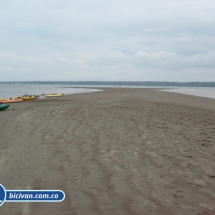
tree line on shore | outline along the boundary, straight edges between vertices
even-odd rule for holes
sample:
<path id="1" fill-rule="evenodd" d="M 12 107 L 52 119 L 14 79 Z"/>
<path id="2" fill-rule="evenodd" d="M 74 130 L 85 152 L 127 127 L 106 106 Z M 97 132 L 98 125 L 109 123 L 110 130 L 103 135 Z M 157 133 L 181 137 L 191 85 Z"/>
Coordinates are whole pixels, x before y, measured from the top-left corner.
<path id="1" fill-rule="evenodd" d="M 161 82 L 155 81 L 4 81 L 0 81 L 0 84 L 33 84 L 52 85 L 97 85 L 124 86 L 169 86 L 188 87 L 215 87 L 215 82 L 170 82 L 164 81 L 166 82 L 160 81 Z"/>

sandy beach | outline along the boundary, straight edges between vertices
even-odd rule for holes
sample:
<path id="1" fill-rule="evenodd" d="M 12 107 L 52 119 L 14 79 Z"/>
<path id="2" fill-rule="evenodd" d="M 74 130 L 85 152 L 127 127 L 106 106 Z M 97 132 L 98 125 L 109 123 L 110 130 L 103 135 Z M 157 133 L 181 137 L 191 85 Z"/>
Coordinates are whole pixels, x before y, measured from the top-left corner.
<path id="1" fill-rule="evenodd" d="M 215 215 L 215 100 L 192 96 L 159 91 L 153 89 L 106 88 L 98 92 L 68 95 L 60 98 L 48 98 L 16 104 L 12 104 L 8 110 L 0 112 L 1 125 L 0 134 L 0 182 L 7 190 L 22 189 L 45 189 L 63 190 L 66 196 L 64 201 L 59 203 L 5 203 L 0 209 L 0 215 L 157 215 Z"/>

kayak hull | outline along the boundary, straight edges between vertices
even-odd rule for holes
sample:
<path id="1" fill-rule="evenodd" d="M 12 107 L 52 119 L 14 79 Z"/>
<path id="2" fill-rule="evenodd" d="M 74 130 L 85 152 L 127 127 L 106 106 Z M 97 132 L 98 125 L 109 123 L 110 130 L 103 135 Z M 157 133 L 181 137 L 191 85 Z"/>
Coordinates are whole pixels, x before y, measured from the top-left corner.
<path id="1" fill-rule="evenodd" d="M 10 105 L 8 104 L 4 104 L 0 105 L 0 111 L 5 110 L 8 108 L 9 108 Z"/>
<path id="2" fill-rule="evenodd" d="M 5 104 L 12 103 L 16 103 L 23 102 L 23 99 L 10 99 L 6 100 L 0 100 L 0 104 Z"/>
<path id="3" fill-rule="evenodd" d="M 59 94 L 53 93 L 51 94 L 42 94 L 42 96 L 49 97 L 61 97 L 65 94 Z"/>
<path id="4" fill-rule="evenodd" d="M 47 97 L 62 97 L 62 95 L 44 95 Z"/>
<path id="5" fill-rule="evenodd" d="M 23 101 L 33 100 L 37 99 L 34 97 L 22 97 Z"/>
<path id="6" fill-rule="evenodd" d="M 31 95 L 25 94 L 25 95 L 18 97 L 21 98 L 25 101 L 31 100 L 35 100 L 35 99 L 39 98 L 39 95 Z"/>

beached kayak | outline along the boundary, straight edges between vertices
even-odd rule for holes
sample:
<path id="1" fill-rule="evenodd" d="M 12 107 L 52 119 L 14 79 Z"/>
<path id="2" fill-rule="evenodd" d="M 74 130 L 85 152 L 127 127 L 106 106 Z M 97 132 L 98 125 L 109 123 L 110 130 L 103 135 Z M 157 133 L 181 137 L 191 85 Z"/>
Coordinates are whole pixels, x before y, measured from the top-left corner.
<path id="1" fill-rule="evenodd" d="M 12 103 L 16 103 L 23 102 L 23 99 L 2 99 L 4 100 L 0 100 L 0 104 Z"/>
<path id="2" fill-rule="evenodd" d="M 8 104 L 1 104 L 0 107 L 0 111 L 4 110 L 8 108 L 9 108 L 10 105 Z"/>
<path id="3" fill-rule="evenodd" d="M 20 97 L 34 97 L 35 99 L 39 98 L 40 95 L 33 95 L 25 94 L 22 96 Z"/>
<path id="4" fill-rule="evenodd" d="M 42 96 L 49 97 L 61 97 L 65 94 L 50 93 L 52 94 L 42 94 Z"/>
<path id="5" fill-rule="evenodd" d="M 34 100 L 38 98 L 39 97 L 32 96 L 34 95 L 30 96 L 31 95 L 27 96 L 22 96 L 14 98 L 16 99 L 22 99 L 23 101 Z"/>
<path id="6" fill-rule="evenodd" d="M 32 97 L 26 96 L 28 97 L 20 97 L 24 100 L 22 101 L 34 100 L 37 98 L 33 96 Z"/>

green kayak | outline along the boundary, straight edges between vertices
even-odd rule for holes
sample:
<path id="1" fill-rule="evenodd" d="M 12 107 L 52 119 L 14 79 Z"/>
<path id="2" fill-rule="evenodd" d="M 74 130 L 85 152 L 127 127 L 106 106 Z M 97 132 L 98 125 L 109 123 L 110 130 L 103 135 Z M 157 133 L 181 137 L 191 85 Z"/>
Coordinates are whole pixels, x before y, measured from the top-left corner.
<path id="1" fill-rule="evenodd" d="M 1 104 L 0 107 L 0 111 L 4 110 L 8 108 L 9 108 L 10 105 L 8 104 Z"/>

